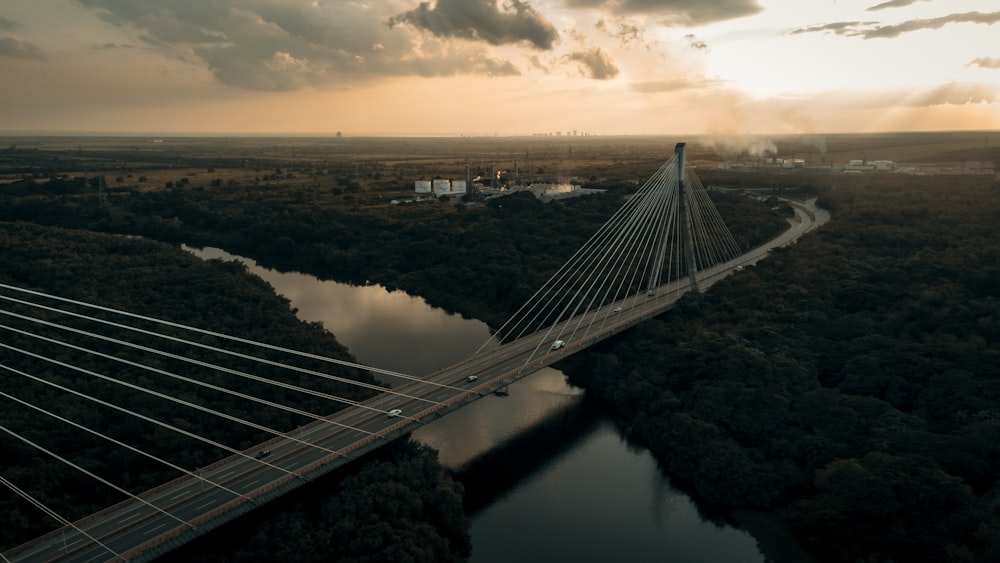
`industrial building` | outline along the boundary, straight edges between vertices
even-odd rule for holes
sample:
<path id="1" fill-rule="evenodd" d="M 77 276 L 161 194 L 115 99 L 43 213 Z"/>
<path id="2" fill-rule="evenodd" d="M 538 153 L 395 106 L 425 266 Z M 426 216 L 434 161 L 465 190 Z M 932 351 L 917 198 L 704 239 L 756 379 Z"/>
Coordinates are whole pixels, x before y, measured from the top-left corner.
<path id="1" fill-rule="evenodd" d="M 467 182 L 464 180 L 454 180 L 437 178 L 432 180 L 418 180 L 414 182 L 414 191 L 419 194 L 432 193 L 438 196 L 456 194 L 464 194 L 467 190 Z"/>
<path id="2" fill-rule="evenodd" d="M 800 158 L 785 159 L 779 158 L 766 158 L 768 159 L 745 162 L 720 162 L 717 168 L 727 170 L 735 170 L 802 169 L 818 172 L 842 172 L 846 173 L 879 172 L 890 172 L 895 171 L 912 173 L 913 169 L 898 169 L 896 163 L 890 160 L 881 160 L 867 161 L 860 159 L 852 159 L 843 164 L 827 163 L 810 163 Z"/>

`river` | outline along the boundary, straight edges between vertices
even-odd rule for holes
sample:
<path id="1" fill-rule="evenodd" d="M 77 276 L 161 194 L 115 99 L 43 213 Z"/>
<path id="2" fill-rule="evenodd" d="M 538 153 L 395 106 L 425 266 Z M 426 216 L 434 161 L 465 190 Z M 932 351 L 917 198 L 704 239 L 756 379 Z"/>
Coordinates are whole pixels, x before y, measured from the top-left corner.
<path id="1" fill-rule="evenodd" d="M 648 451 L 628 444 L 609 417 L 578 388 L 568 385 L 562 372 L 547 367 L 511 386 L 507 397 L 488 396 L 412 433 L 415 439 L 438 450 L 440 463 L 455 470 L 465 486 L 471 521 L 472 563 L 577 561 L 682 562 L 764 562 L 753 536 L 724 522 L 705 519 L 689 496 L 671 486 Z M 362 364 L 413 375 L 425 375 L 472 355 L 489 336 L 488 327 L 482 322 L 447 313 L 401 291 L 389 291 L 379 286 L 355 286 L 327 281 L 299 273 L 281 273 L 217 249 L 188 249 L 203 258 L 239 259 L 289 300 L 303 321 L 321 321 Z"/>

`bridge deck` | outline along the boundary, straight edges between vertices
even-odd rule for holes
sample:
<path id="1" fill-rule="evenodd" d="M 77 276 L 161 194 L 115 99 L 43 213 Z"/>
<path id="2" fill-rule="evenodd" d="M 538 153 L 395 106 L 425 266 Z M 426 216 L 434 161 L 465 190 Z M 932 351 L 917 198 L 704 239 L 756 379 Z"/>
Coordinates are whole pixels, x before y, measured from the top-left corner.
<path id="1" fill-rule="evenodd" d="M 325 421 L 317 421 L 198 470 L 198 476 L 226 487 L 218 488 L 188 474 L 141 494 L 141 500 L 129 499 L 76 522 L 77 526 L 122 556 L 118 558 L 72 527 L 61 528 L 4 553 L 9 561 L 35 561 L 150 560 L 390 441 L 586 347 L 668 310 L 686 293 L 689 283 L 684 278 L 660 287 L 653 296 L 633 296 L 601 307 L 552 327 L 476 355 L 418 381 L 412 381 L 394 390 L 408 395 L 383 394 L 333 414 Z M 785 245 L 816 226 L 815 216 L 806 206 L 796 205 L 797 218 L 783 235 L 733 260 L 699 273 L 698 282 L 703 291 L 736 270 L 737 266 L 752 264 L 766 256 L 773 247 Z M 558 350 L 549 349 L 556 336 L 567 344 Z M 571 326 L 588 326 L 585 336 L 572 332 Z M 398 416 L 386 416 L 393 408 L 402 411 Z M 258 453 L 268 451 L 267 457 L 257 458 Z"/>

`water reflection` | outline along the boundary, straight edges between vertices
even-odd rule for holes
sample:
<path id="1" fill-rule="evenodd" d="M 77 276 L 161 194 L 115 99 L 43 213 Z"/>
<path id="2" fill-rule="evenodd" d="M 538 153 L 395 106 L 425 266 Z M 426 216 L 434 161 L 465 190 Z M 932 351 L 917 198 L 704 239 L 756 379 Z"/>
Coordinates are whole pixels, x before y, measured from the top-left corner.
<path id="1" fill-rule="evenodd" d="M 683 561 L 688 562 L 762 562 L 755 540 L 745 532 L 703 520 L 692 501 L 663 478 L 650 453 L 632 451 L 609 420 L 602 416 L 584 439 L 574 441 L 547 466 L 518 483 L 515 492 L 491 499 L 491 503 L 474 517 L 470 532 L 473 540 L 472 562 L 485 563 L 516 561 L 522 563 L 561 561 L 592 562 L 620 561 L 639 562 Z M 503 472 L 502 465 L 494 470 Z"/>
<path id="2" fill-rule="evenodd" d="M 415 439 L 436 449 L 439 453 L 439 460 L 444 466 L 456 469 L 515 435 L 537 424 L 557 411 L 578 403 L 583 399 L 583 391 L 567 384 L 564 374 L 560 371 L 550 368 L 545 368 L 510 386 L 506 397 L 488 396 L 423 427 L 412 433 Z"/>
<path id="3" fill-rule="evenodd" d="M 422 376 L 457 362 L 473 354 L 490 336 L 487 325 L 479 321 L 466 319 L 429 306 L 423 299 L 413 297 L 401 291 L 389 291 L 380 286 L 354 286 L 333 282 L 323 282 L 312 276 L 299 273 L 284 273 L 262 267 L 253 260 L 233 255 L 216 248 L 198 249 L 183 247 L 204 259 L 238 260 L 244 262 L 252 272 L 267 281 L 297 309 L 299 318 L 312 322 L 319 321 L 345 345 L 359 362 L 370 366 L 417 376 Z"/>
<path id="4" fill-rule="evenodd" d="M 763 562 L 753 538 L 743 531 L 702 519 L 690 498 L 670 485 L 647 450 L 630 446 L 607 417 L 586 400 L 582 391 L 569 385 L 561 371 L 546 368 L 510 386 L 508 397 L 488 396 L 417 430 L 412 437 L 437 449 L 443 465 L 455 469 L 467 488 L 467 507 L 472 513 L 473 563 L 557 561 L 602 562 L 610 561 Z M 239 259 L 291 301 L 302 320 L 323 322 L 362 364 L 415 375 L 425 375 L 472 355 L 490 335 L 485 324 L 429 307 L 424 300 L 376 286 L 351 286 L 296 273 L 282 273 L 260 267 L 253 261 L 212 248 L 191 251 L 203 258 Z"/>
<path id="5" fill-rule="evenodd" d="M 544 419 L 532 426 L 512 435 L 458 467 L 455 473 L 466 489 L 464 501 L 466 510 L 473 518 L 500 498 L 516 492 L 520 483 L 546 470 L 559 460 L 572 445 L 589 438 L 603 414 L 594 401 L 584 399 L 573 402 L 548 414 Z"/>

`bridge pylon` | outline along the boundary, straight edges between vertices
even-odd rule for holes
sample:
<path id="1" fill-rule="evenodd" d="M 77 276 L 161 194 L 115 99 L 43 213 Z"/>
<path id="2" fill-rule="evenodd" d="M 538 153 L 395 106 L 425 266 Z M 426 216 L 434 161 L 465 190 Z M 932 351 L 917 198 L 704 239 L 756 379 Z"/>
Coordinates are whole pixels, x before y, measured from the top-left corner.
<path id="1" fill-rule="evenodd" d="M 677 174 L 677 184 L 679 208 L 679 216 L 681 223 L 681 233 L 687 271 L 690 282 L 690 289 L 694 294 L 699 292 L 697 280 L 697 268 L 695 259 L 692 229 L 692 220 L 685 191 L 685 142 L 675 144 L 675 150 Z"/>

